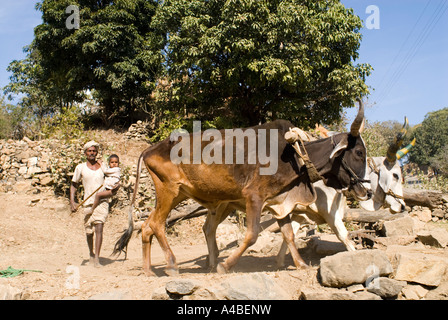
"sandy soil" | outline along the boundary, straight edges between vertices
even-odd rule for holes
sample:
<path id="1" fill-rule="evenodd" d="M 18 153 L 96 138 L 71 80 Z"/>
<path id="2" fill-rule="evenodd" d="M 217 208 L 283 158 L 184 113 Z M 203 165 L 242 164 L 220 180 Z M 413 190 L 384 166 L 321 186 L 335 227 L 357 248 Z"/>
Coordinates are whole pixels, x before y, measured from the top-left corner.
<path id="1" fill-rule="evenodd" d="M 68 199 L 56 198 L 51 191 L 38 194 L 28 194 L 23 190 L 15 193 L 0 193 L 0 200 L 2 207 L 0 214 L 0 269 L 3 270 L 10 266 L 16 269 L 38 270 L 42 272 L 26 272 L 14 278 L 1 279 L 0 283 L 7 283 L 22 290 L 28 299 L 88 299 L 96 295 L 111 291 L 125 292 L 124 298 L 133 299 L 150 299 L 154 290 L 173 278 L 166 277 L 164 272 L 165 262 L 163 254 L 155 239 L 153 247 L 152 264 L 157 277 L 146 277 L 142 270 L 141 238 L 138 234 L 132 238 L 128 250 L 128 256 L 110 257 L 114 244 L 127 223 L 126 215 L 114 212 L 110 215 L 105 227 L 103 244 L 100 261 L 104 266 L 100 268 L 90 266 L 88 250 L 80 214 L 70 214 Z M 219 275 L 215 273 L 209 273 L 205 266 L 207 249 L 202 232 L 203 216 L 180 223 L 168 237 L 173 251 L 176 256 L 180 271 L 179 278 L 196 279 L 212 285 L 235 273 L 262 272 L 275 276 L 276 281 L 294 298 L 298 298 L 302 285 L 312 285 L 316 278 L 317 266 L 307 271 L 298 271 L 291 267 L 284 270 L 276 270 L 275 257 L 246 253 L 230 275 Z M 224 259 L 233 248 L 221 252 L 220 258 Z M 313 264 L 312 258 L 304 256 L 305 260 Z M 293 260 L 287 260 L 290 265 Z"/>

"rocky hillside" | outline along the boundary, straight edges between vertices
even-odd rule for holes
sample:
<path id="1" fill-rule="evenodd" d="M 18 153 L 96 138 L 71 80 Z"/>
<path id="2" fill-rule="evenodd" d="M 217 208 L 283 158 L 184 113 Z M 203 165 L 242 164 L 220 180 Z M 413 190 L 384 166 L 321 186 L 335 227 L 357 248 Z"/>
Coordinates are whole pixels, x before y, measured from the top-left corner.
<path id="1" fill-rule="evenodd" d="M 448 229 L 447 218 L 448 198 L 442 194 L 436 207 L 409 206 L 406 213 L 392 216 L 384 211 L 377 212 L 373 222 L 367 218 L 367 214 L 351 209 L 347 211 L 346 224 L 358 249 L 354 252 L 346 252 L 344 247 L 325 225 L 307 226 L 298 233 L 296 244 L 305 260 L 311 267 L 307 270 L 294 270 L 291 259 L 286 259 L 286 268 L 276 268 L 276 256 L 283 238 L 268 214 L 263 217 L 263 230 L 258 240 L 244 255 L 233 274 L 223 275 L 208 272 L 205 266 L 206 248 L 201 229 L 204 217 L 178 222 L 169 232 L 169 240 L 178 259 L 180 270 L 179 278 L 145 279 L 141 271 L 141 252 L 138 239 L 132 238 L 127 261 L 102 258 L 105 265 L 100 273 L 85 266 L 86 251 L 84 235 L 79 221 L 69 213 L 67 195 L 73 168 L 82 160 L 81 147 L 87 140 L 93 139 L 101 143 L 101 157 L 114 153 L 119 155 L 124 173 L 123 186 L 113 203 L 113 210 L 106 229 L 104 257 L 108 256 L 118 232 L 122 230 L 126 221 L 126 209 L 134 186 L 137 158 L 149 144 L 136 123 L 127 133 L 121 134 L 111 131 L 88 131 L 84 140 L 62 141 L 54 140 L 32 141 L 26 138 L 20 141 L 0 141 L 0 193 L 3 203 L 7 204 L 1 214 L 0 246 L 3 248 L 1 270 L 11 266 L 39 270 L 43 273 L 28 273 L 0 282 L 0 299 L 195 299 L 331 299 L 335 300 L 370 299 L 448 299 Z M 243 218 L 234 215 L 219 226 L 217 236 L 222 259 L 226 257 L 240 241 L 245 230 Z M 136 220 L 143 219 L 153 205 L 154 195 L 149 177 L 144 169 L 135 216 Z M 81 285 L 76 288 L 67 288 L 67 264 L 81 269 Z M 154 256 L 157 276 L 163 275 L 164 255 L 156 250 Z M 182 207 L 186 212 L 196 207 L 190 201 Z M 70 246 L 66 246 L 66 239 L 70 239 Z"/>

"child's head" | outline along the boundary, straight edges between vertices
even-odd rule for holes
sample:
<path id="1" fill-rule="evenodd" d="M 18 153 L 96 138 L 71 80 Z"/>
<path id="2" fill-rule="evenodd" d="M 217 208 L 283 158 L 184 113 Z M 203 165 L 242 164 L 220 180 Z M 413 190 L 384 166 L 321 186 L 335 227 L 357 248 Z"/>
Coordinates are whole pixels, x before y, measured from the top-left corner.
<path id="1" fill-rule="evenodd" d="M 110 155 L 108 160 L 109 162 L 109 167 L 111 168 L 120 166 L 119 165 L 119 159 L 118 155 L 114 154 L 113 154 L 111 155 Z"/>

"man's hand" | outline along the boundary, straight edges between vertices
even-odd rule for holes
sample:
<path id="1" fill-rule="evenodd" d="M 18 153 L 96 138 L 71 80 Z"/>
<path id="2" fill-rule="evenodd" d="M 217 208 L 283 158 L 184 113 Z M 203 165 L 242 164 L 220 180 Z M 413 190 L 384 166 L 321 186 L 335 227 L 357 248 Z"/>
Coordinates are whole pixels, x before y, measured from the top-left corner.
<path id="1" fill-rule="evenodd" d="M 75 201 L 75 194 L 78 187 L 78 184 L 74 182 L 72 182 L 70 188 L 70 201 L 71 211 L 72 213 L 76 211 L 78 207 L 77 203 Z"/>

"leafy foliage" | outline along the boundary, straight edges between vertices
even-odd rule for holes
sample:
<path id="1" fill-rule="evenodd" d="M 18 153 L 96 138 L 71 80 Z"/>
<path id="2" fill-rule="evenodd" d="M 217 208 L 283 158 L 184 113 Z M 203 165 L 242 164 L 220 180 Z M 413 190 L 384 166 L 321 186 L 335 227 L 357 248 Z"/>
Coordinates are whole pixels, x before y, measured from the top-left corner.
<path id="1" fill-rule="evenodd" d="M 43 138 L 56 138 L 63 141 L 68 142 L 74 139 L 78 139 L 82 137 L 84 126 L 80 119 L 82 118 L 80 109 L 74 106 L 75 107 L 71 107 L 63 108 L 61 112 L 56 114 L 52 117 L 47 117 L 43 119 L 41 129 L 42 134 Z"/>
<path id="2" fill-rule="evenodd" d="M 365 129 L 362 134 L 363 139 L 366 144 L 368 155 L 370 157 L 385 157 L 390 144 L 393 142 L 395 137 L 402 127 L 402 124 L 396 121 L 385 121 L 383 122 L 374 122 L 372 123 L 366 122 Z M 409 141 L 409 134 L 403 144 L 405 147 L 407 139 Z"/>
<path id="3" fill-rule="evenodd" d="M 357 58 L 361 37 L 361 20 L 338 1 L 302 1 L 288 0 L 282 1 L 222 0 L 166 0 L 154 16 L 153 25 L 160 30 L 168 33 L 168 43 L 166 50 L 167 76 L 171 84 L 169 97 L 171 105 L 179 110 L 184 107 L 191 113 L 213 118 L 217 113 L 240 119 L 247 124 L 255 124 L 274 118 L 286 118 L 294 121 L 304 127 L 320 122 L 330 123 L 339 119 L 342 108 L 351 106 L 354 99 L 369 92 L 364 82 L 372 67 L 366 64 L 353 65 L 353 61 Z"/>
<path id="4" fill-rule="evenodd" d="M 437 168 L 438 159 L 446 158 L 445 151 L 448 145 L 448 107 L 434 112 L 431 112 L 426 115 L 424 120 L 420 125 L 415 128 L 413 133 L 417 141 L 417 142 L 410 156 L 410 160 L 420 165 L 430 165 Z"/>
<path id="5" fill-rule="evenodd" d="M 337 0 L 314 1 L 310 0 L 258 0 L 115 0 L 43 0 L 35 6 L 42 14 L 42 23 L 35 28 L 35 39 L 25 50 L 27 58 L 11 62 L 8 70 L 12 73 L 11 82 L 4 90 L 9 95 L 25 94 L 21 104 L 39 119 L 62 113 L 85 99 L 87 90 L 99 101 L 102 122 L 109 124 L 118 119 L 129 123 L 136 112 L 143 111 L 161 119 L 164 127 L 166 111 L 186 119 L 197 118 L 215 127 L 251 125 L 278 118 L 286 118 L 303 127 L 313 127 L 317 122 L 331 124 L 340 120 L 343 107 L 351 107 L 355 99 L 368 93 L 365 80 L 372 68 L 367 64 L 355 64 L 361 39 L 361 19 Z M 69 17 L 65 10 L 70 4 L 79 7 L 80 29 L 68 29 L 65 23 Z"/>
<path id="6" fill-rule="evenodd" d="M 19 105 L 14 105 L 6 103 L 4 97 L 0 97 L 0 139 L 21 139 L 25 136 L 32 138 L 36 137 L 38 134 L 38 129 L 35 122 L 33 115 L 27 108 L 23 108 Z"/>
<path id="7" fill-rule="evenodd" d="M 42 68 L 41 80 L 51 88 L 50 95 L 59 98 L 63 107 L 68 102 L 83 100 L 83 90 L 95 90 L 105 113 L 109 116 L 129 113 L 145 102 L 153 87 L 156 75 L 161 66 L 160 41 L 164 39 L 156 36 L 149 25 L 156 8 L 156 2 L 143 0 L 95 1 L 86 0 L 70 1 L 43 0 L 37 7 L 43 14 L 43 23 L 35 28 L 35 38 L 32 46 L 41 56 L 39 64 Z M 80 10 L 81 27 L 77 29 L 67 29 L 66 24 L 67 15 L 64 10 L 70 5 L 77 5 Z"/>

